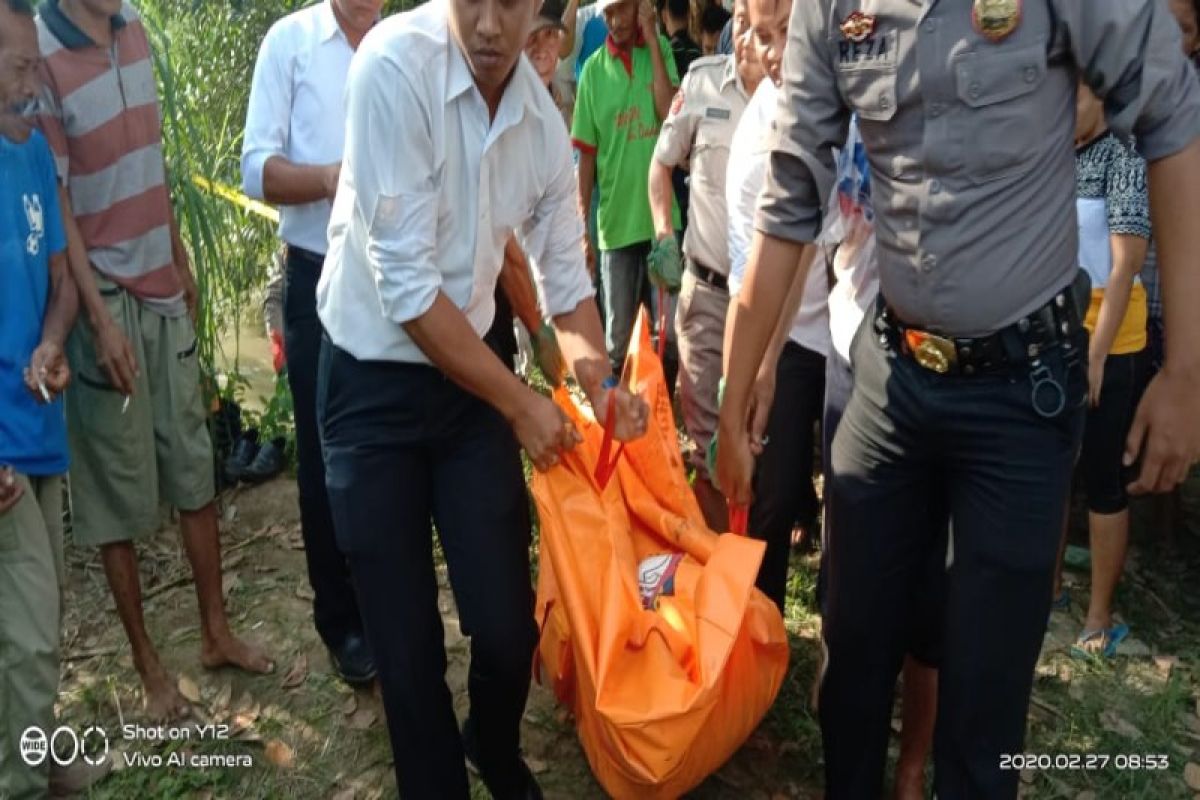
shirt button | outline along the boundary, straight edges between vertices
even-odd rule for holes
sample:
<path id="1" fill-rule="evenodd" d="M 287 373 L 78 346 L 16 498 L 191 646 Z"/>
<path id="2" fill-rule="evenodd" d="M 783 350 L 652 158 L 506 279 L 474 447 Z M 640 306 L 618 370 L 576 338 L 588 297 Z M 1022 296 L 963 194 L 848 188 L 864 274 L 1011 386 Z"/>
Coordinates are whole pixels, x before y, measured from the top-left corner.
<path id="1" fill-rule="evenodd" d="M 937 259 L 933 254 L 927 254 L 922 257 L 921 264 L 921 268 L 922 272 L 927 273 L 931 272 L 936 267 Z"/>
<path id="2" fill-rule="evenodd" d="M 927 19 L 923 24 L 923 30 L 927 33 L 931 33 L 937 30 L 937 21 L 933 19 Z"/>
<path id="3" fill-rule="evenodd" d="M 881 96 L 879 103 L 879 107 L 883 110 L 887 110 L 891 108 L 891 102 L 890 97 L 886 94 Z"/>
<path id="4" fill-rule="evenodd" d="M 1033 83 L 1037 80 L 1038 74 L 1037 68 L 1033 66 L 1030 66 L 1025 69 L 1024 76 L 1026 83 Z"/>
<path id="5" fill-rule="evenodd" d="M 981 84 L 977 82 L 973 82 L 968 87 L 969 94 L 972 99 L 978 99 L 982 92 L 982 88 Z"/>
<path id="6" fill-rule="evenodd" d="M 929 190 L 930 194 L 936 194 L 940 193 L 942 189 L 942 185 L 938 179 L 935 179 L 930 182 L 929 186 Z"/>

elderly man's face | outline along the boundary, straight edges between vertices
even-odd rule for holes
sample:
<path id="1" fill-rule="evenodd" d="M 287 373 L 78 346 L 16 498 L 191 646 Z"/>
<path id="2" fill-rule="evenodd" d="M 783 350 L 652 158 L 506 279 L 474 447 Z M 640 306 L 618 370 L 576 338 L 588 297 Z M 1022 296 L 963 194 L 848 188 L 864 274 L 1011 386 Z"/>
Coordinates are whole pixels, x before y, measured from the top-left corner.
<path id="1" fill-rule="evenodd" d="M 559 51 L 563 35 L 560 29 L 553 27 L 546 27 L 535 32 L 530 36 L 525 50 L 526 54 L 542 81 L 547 84 L 551 81 L 559 63 Z"/>
<path id="2" fill-rule="evenodd" d="M 626 49 L 632 46 L 636 40 L 638 25 L 638 0 L 623 0 L 605 9 L 604 15 L 607 26 L 614 42 L 618 48 Z"/>
<path id="3" fill-rule="evenodd" d="M 40 88 L 38 69 L 40 59 L 35 25 L 32 17 L 11 11 L 6 3 L 0 3 L 0 134 L 13 141 L 22 142 L 28 138 L 32 130 L 32 120 L 26 112 L 31 103 L 36 99 Z"/>
<path id="4" fill-rule="evenodd" d="M 383 0 L 331 0 L 335 9 L 349 27 L 356 31 L 364 32 L 369 30 L 375 23 L 382 12 Z"/>

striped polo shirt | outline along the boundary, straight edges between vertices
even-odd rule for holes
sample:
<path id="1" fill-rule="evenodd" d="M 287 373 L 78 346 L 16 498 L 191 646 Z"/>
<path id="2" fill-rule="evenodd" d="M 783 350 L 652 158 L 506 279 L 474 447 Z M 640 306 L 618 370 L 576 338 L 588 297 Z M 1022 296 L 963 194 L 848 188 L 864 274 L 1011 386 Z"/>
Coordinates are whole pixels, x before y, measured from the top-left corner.
<path id="1" fill-rule="evenodd" d="M 60 10 L 58 0 L 46 0 L 39 8 L 38 24 L 39 46 L 43 59 L 44 107 L 40 125 L 54 153 L 59 177 L 68 188 L 73 210 L 93 267 L 159 313 L 173 317 L 187 313 L 180 280 L 174 266 L 169 225 L 170 203 L 163 158 L 162 128 L 150 47 L 142 21 L 128 1 L 112 19 L 113 43 L 108 49 L 95 43 Z"/>

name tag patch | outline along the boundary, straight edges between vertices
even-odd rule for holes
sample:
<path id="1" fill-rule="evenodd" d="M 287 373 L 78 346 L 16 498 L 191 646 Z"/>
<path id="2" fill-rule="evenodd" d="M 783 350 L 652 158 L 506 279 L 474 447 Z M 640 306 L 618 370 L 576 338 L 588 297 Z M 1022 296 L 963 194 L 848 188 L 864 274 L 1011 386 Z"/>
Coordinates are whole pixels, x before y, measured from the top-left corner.
<path id="1" fill-rule="evenodd" d="M 713 107 L 707 107 L 705 113 L 706 118 L 717 120 L 729 120 L 731 117 L 731 112 L 729 109 Z"/>
<path id="2" fill-rule="evenodd" d="M 898 36 L 895 30 L 872 35 L 860 41 L 842 39 L 837 42 L 837 54 L 839 69 L 852 69 L 878 67 L 894 67 L 896 63 Z"/>

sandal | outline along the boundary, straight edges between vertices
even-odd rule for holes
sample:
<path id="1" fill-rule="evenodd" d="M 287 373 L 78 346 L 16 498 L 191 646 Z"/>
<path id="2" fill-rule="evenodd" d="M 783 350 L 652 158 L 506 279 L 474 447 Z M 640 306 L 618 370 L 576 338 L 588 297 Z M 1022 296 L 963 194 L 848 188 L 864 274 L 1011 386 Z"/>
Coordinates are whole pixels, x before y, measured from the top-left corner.
<path id="1" fill-rule="evenodd" d="M 1107 629 L 1085 629 L 1080 635 L 1076 643 L 1071 649 L 1072 658 L 1089 659 L 1099 656 L 1110 660 L 1116 656 L 1119 644 L 1129 635 L 1129 626 L 1123 623 L 1118 623 Z M 1101 647 L 1095 651 L 1086 646 L 1099 640 Z"/>
<path id="2" fill-rule="evenodd" d="M 1069 609 L 1071 605 L 1071 599 L 1069 591 L 1064 588 L 1060 592 L 1052 601 L 1051 608 L 1052 611 L 1061 611 Z"/>

